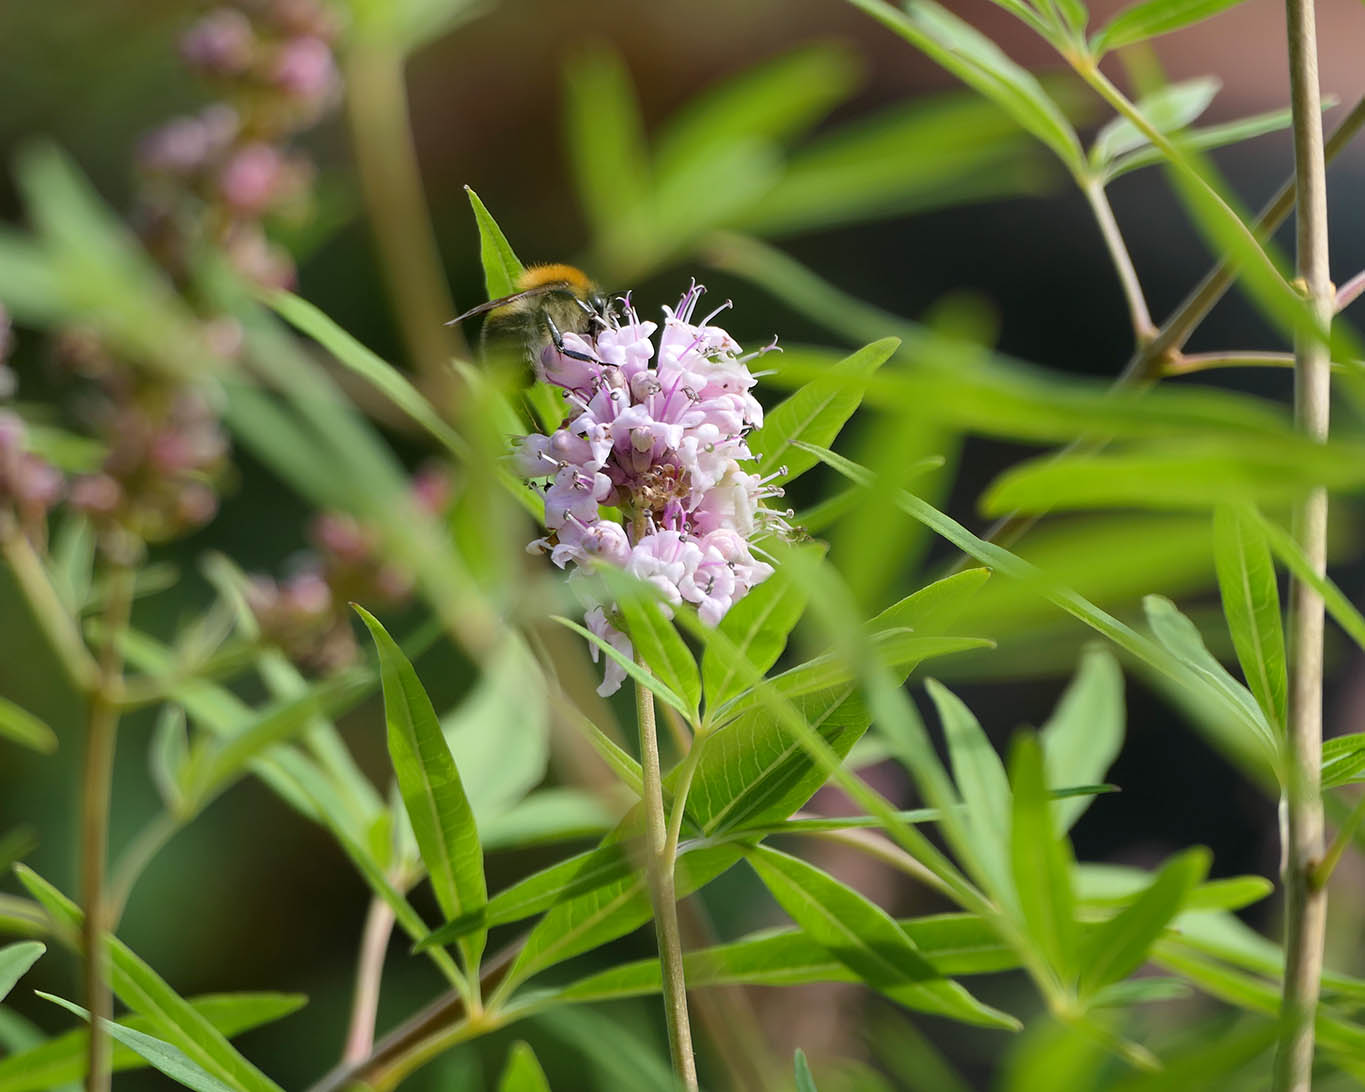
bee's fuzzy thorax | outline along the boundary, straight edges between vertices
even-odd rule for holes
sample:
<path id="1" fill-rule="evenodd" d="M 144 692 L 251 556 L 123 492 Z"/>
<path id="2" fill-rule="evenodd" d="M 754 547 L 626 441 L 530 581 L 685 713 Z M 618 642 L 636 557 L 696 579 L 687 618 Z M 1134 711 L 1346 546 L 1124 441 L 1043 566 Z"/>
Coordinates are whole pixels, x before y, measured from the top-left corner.
<path id="1" fill-rule="evenodd" d="M 526 291 L 550 285 L 563 285 L 578 293 L 587 294 L 593 289 L 593 283 L 587 275 L 577 268 L 566 264 L 548 263 L 526 267 L 517 278 L 517 287 L 519 291 Z"/>

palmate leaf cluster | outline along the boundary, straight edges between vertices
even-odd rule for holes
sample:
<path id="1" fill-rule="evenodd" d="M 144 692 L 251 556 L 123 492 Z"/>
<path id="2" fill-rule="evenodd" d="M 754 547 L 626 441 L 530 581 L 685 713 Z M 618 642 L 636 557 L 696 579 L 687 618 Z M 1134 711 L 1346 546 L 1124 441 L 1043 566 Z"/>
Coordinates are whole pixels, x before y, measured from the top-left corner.
<path id="1" fill-rule="evenodd" d="M 782 924 L 689 949 L 684 960 L 689 988 L 858 983 L 905 1010 L 953 1019 L 1002 1040 L 1031 1024 L 1003 1069 L 1002 1088 L 1042 1087 L 1073 1071 L 1075 1089 L 1215 1087 L 1262 1063 L 1273 1043 L 1283 952 L 1235 916 L 1273 890 L 1262 876 L 1228 876 L 1197 846 L 1148 871 L 1077 861 L 1068 834 L 1106 783 L 1125 736 L 1124 670 L 1170 694 L 1209 740 L 1274 796 L 1282 790 L 1288 690 L 1279 573 L 1312 582 L 1344 633 L 1365 648 L 1365 618 L 1329 579 L 1313 573 L 1282 523 L 1286 505 L 1314 485 L 1352 494 L 1365 486 L 1365 450 L 1350 428 L 1328 444 L 1307 443 L 1280 406 L 1209 387 L 1110 390 L 994 353 L 947 308 L 922 325 L 874 311 L 758 241 L 802 230 L 1044 187 L 1054 171 L 1031 137 L 1090 192 L 1146 165 L 1164 164 L 1197 229 L 1236 262 L 1247 291 L 1285 334 L 1309 322 L 1278 255 L 1259 237 L 1199 153 L 1286 126 L 1284 111 L 1201 128 L 1216 81 L 1150 86 L 1132 102 L 1102 93 L 1099 58 L 1220 12 L 1228 0 L 1141 0 L 1095 28 L 1080 1 L 996 0 L 1049 43 L 1115 112 L 1083 143 L 1075 121 L 1098 120 L 1073 86 L 1038 80 L 944 5 L 852 1 L 973 89 L 810 136 L 855 84 L 851 57 L 822 45 L 771 61 L 691 102 L 648 140 L 623 64 L 604 51 L 570 67 L 566 123 L 576 184 L 593 236 L 586 264 L 615 284 L 697 257 L 752 280 L 859 348 L 850 353 L 792 345 L 775 366 L 765 426 L 749 438 L 760 472 L 815 500 L 796 515 L 811 541 L 767 543 L 777 570 L 710 631 L 683 613 L 671 622 L 643 589 L 611 572 L 590 593 L 619 604 L 640 661 L 628 660 L 570 619 L 578 606 L 547 572 L 526 573 L 519 553 L 541 502 L 497 461 L 507 436 L 524 429 L 521 397 L 457 362 L 466 410 L 454 416 L 303 298 L 251 292 L 207 257 L 195 289 L 243 326 L 242 363 L 204 359 L 186 310 L 60 154 L 38 148 L 18 168 L 33 231 L 0 233 L 0 299 L 34 326 L 80 319 L 152 367 L 209 374 L 239 443 L 307 502 L 353 514 L 416 579 L 424 618 L 390 630 L 360 605 L 375 653 L 361 664 L 317 682 L 256 641 L 239 570 L 223 556 L 204 562 L 218 600 L 170 641 L 135 629 L 120 636 L 132 700 L 159 707 L 149 758 L 164 808 L 142 842 L 148 855 L 246 777 L 256 777 L 331 838 L 450 991 L 450 1018 L 409 1063 L 363 1076 L 389 1088 L 426 1058 L 514 1024 L 604 1042 L 594 1006 L 660 992 L 658 960 L 623 958 L 615 942 L 649 924 L 639 764 L 607 708 L 588 699 L 580 639 L 615 657 L 680 727 L 664 799 L 679 833 L 674 869 L 680 898 L 746 869 Z M 184 998 L 113 934 L 106 941 L 112 988 L 127 1012 L 109 1025 L 115 1070 L 149 1064 L 189 1089 L 277 1090 L 229 1038 L 294 1011 L 303 999 L 271 993 Z M 975 534 L 941 510 L 962 436 L 1077 447 L 1010 467 L 980 497 L 986 515 L 1083 513 L 1011 550 Z M 27 938 L 0 949 L 0 1002 L 48 944 L 75 944 L 82 910 L 45 879 L 18 864 L 22 894 L 0 895 L 0 928 Z M 1070 684 L 1041 728 L 1015 730 L 1002 753 L 949 683 L 996 674 L 1071 674 Z M 362 388 L 462 472 L 448 523 L 410 509 L 392 447 L 344 390 Z M 1 1008 L 0 1092 L 62 1087 L 83 1076 L 86 1030 L 44 1036 Z M 943 900 L 943 911 L 900 919 L 811 861 L 810 847 L 830 842 L 851 853 L 871 847 Z M 1317 1027 L 1325 1068 L 1365 1080 L 1364 980 L 1329 971 Z M 79 624 L 103 595 L 89 526 L 67 518 L 46 558 L 51 584 Z M 966 1087 L 929 1043 L 888 1007 L 878 1062 L 912 1087 Z M 468 14 L 427 0 L 369 8 L 357 2 L 356 28 L 414 46 Z M 392 777 L 376 786 L 343 743 L 336 720 L 379 694 Z M 1196 1042 L 1148 1034 L 1154 1008 L 1199 992 L 1240 1013 Z M 602 792 L 547 782 L 554 730 L 585 743 L 612 783 Z M 502 228 L 471 190 L 489 297 L 507 292 L 521 265 Z M 1365 732 L 1329 740 L 1322 757 L 1325 790 L 1365 781 Z M 510 849 L 584 847 L 509 883 L 489 885 L 486 857 Z M 903 596 L 896 582 L 937 538 L 970 563 Z M 51 752 L 58 737 L 29 711 L 0 699 L 0 735 L 13 744 Z M 905 769 L 925 807 L 904 811 L 856 772 L 889 758 Z M 550 1086 L 530 1046 L 512 1049 L 498 1086 L 511 1092 Z M 455 686 L 424 686 L 423 657 L 449 638 L 463 659 Z M 99 454 L 53 427 L 34 441 L 63 466 L 92 466 Z M 1169 598 L 1213 588 L 1222 610 L 1211 627 Z M 825 784 L 841 787 L 854 813 L 830 817 L 803 809 Z M 1358 398 L 1354 344 L 1348 329 L 1333 335 L 1345 391 Z M 820 1076 L 798 1052 L 792 1079 L 805 1092 Z M 935 722 L 928 726 L 905 684 L 922 685 Z M 6 866 L 26 852 L 22 834 L 0 842 Z M 610 1041 L 592 1059 L 605 1072 L 622 1063 Z M 1004 973 L 1029 983 L 1036 1000 L 999 987 Z M 269 696 L 252 705 L 233 684 L 246 678 Z M 163 576 L 148 567 L 138 594 L 150 594 Z M 440 919 L 418 910 L 428 884 Z"/>

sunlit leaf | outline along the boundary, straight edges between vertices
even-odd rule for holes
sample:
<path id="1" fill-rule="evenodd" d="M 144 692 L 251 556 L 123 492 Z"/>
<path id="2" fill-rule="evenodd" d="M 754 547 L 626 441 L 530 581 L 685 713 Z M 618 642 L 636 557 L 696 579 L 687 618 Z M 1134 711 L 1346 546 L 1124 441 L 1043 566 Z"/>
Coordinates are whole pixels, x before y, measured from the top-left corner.
<path id="1" fill-rule="evenodd" d="M 938 711 L 947 743 L 953 777 L 964 806 L 971 843 L 981 870 L 980 879 L 990 893 L 998 899 L 1013 902 L 1013 887 L 1010 877 L 1011 792 L 1004 765 L 969 708 L 947 689 L 931 679 L 925 685 Z"/>
<path id="2" fill-rule="evenodd" d="M 1266 536 L 1254 513 L 1222 505 L 1214 513 L 1215 558 L 1223 607 L 1244 676 L 1268 722 L 1281 734 L 1288 729 L 1288 686 L 1286 653 L 1275 570 Z"/>
<path id="3" fill-rule="evenodd" d="M 1097 56 L 1121 47 L 1174 31 L 1211 17 L 1237 4 L 1241 0 L 1141 0 L 1119 12 L 1090 40 L 1091 51 Z"/>
<path id="4" fill-rule="evenodd" d="M 526 1042 L 518 1041 L 512 1047 L 498 1083 L 498 1092 L 551 1092 L 549 1083 L 531 1047 Z"/>
<path id="5" fill-rule="evenodd" d="M 1170 859 L 1155 876 L 1146 890 L 1114 917 L 1087 936 L 1084 945 L 1078 987 L 1082 994 L 1089 994 L 1127 977 L 1145 961 L 1152 945 L 1181 910 L 1190 892 L 1206 875 L 1212 855 L 1200 846 Z"/>
<path id="6" fill-rule="evenodd" d="M 1139 111 L 1155 128 L 1164 133 L 1182 130 L 1204 113 L 1221 87 L 1221 81 L 1214 77 L 1200 77 L 1165 86 L 1140 100 L 1137 104 Z M 1091 165 L 1102 170 L 1119 157 L 1150 143 L 1148 138 L 1127 118 L 1117 117 L 1099 131 L 1091 147 L 1090 159 Z"/>
<path id="7" fill-rule="evenodd" d="M 1076 676 L 1039 734 L 1049 785 L 1067 785 L 1100 781 L 1117 757 L 1123 741 L 1125 713 L 1122 673 L 1112 655 L 1102 649 L 1090 649 L 1085 653 Z M 1092 802 L 1091 797 L 1077 797 L 1055 802 L 1051 807 L 1057 830 L 1064 832 L 1070 829 Z"/>
<path id="8" fill-rule="evenodd" d="M 466 187 L 479 232 L 481 247 L 481 260 L 484 272 L 486 293 L 490 300 L 515 293 L 518 279 L 524 268 L 499 226 L 472 188 Z"/>
<path id="9" fill-rule="evenodd" d="M 440 907 L 448 920 L 479 911 L 487 901 L 482 852 L 473 815 L 450 750 L 430 700 L 411 665 L 380 623 L 361 607 L 355 607 L 371 634 L 378 650 L 388 732 L 389 752 L 408 815 Z M 477 967 L 485 936 L 478 934 L 463 943 L 470 973 Z"/>
<path id="10" fill-rule="evenodd" d="M 1052 967 L 1065 977 L 1076 972 L 1078 941 L 1072 873 L 1074 863 L 1066 836 L 1059 836 L 1050 811 L 1041 746 L 1035 734 L 1025 731 L 1017 734 L 1012 745 L 1009 765 L 1013 798 L 1010 855 L 1019 906 L 1033 943 Z"/>
<path id="11" fill-rule="evenodd" d="M 1006 110 L 1023 127 L 1048 146 L 1073 170 L 1082 169 L 1083 157 L 1076 134 L 1059 108 L 1032 75 L 1009 59 L 1000 48 L 954 14 L 928 0 L 909 0 L 904 12 L 878 0 L 850 0 L 854 4 Z"/>
<path id="12" fill-rule="evenodd" d="M 866 984 L 910 1008 L 952 1017 L 963 1022 L 1010 1029 L 1020 1026 L 1014 1018 L 978 1001 L 957 983 L 940 977 L 897 923 L 876 905 L 807 862 L 765 847 L 754 847 L 746 857 L 776 900 L 810 937 L 851 968 Z"/>
<path id="13" fill-rule="evenodd" d="M 755 471 L 764 477 L 782 472 L 781 481 L 790 481 L 815 465 L 817 460 L 795 446 L 799 441 L 827 447 L 833 441 L 862 400 L 858 381 L 873 374 L 896 350 L 900 342 L 892 337 L 868 345 L 847 357 L 830 369 L 827 375 L 813 380 L 765 414 L 763 427 L 749 436 L 749 444 L 758 461 Z"/>

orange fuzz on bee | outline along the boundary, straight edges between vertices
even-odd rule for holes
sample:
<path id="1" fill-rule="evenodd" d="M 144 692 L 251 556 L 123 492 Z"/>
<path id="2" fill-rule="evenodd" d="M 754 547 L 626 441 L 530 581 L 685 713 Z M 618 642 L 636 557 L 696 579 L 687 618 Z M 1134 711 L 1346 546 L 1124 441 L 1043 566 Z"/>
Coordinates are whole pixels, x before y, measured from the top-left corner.
<path id="1" fill-rule="evenodd" d="M 528 362 L 534 363 L 549 344 L 572 358 L 585 355 L 564 345 L 564 334 L 590 335 L 605 318 L 610 301 L 586 273 L 568 264 L 548 263 L 526 267 L 516 278 L 516 292 L 474 307 L 451 322 L 457 323 L 479 314 L 487 314 L 481 337 L 482 355 L 503 354 L 519 348 Z"/>

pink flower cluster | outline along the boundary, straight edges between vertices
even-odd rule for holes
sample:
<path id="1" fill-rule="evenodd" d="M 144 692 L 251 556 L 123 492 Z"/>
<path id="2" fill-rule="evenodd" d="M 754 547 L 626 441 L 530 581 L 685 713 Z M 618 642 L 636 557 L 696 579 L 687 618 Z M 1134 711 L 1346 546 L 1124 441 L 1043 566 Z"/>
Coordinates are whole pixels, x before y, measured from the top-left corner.
<path id="1" fill-rule="evenodd" d="M 532 551 L 546 551 L 559 568 L 608 562 L 655 586 L 670 607 L 692 604 L 703 622 L 715 626 L 735 602 L 772 573 L 772 567 L 755 556 L 753 539 L 762 532 L 786 530 L 783 515 L 763 507 L 761 501 L 782 491 L 744 466 L 754 458 L 744 437 L 762 422 L 762 408 L 751 392 L 756 382 L 747 365 L 758 353 L 744 355 L 730 334 L 710 322 L 728 303 L 695 324 L 691 318 L 704 289 L 694 284 L 673 310 L 668 307 L 655 351 L 656 323 L 641 321 L 627 299 L 595 318 L 595 329 L 587 334 L 565 333 L 563 353 L 550 344 L 535 363 L 539 379 L 561 388 L 570 409 L 565 423 L 552 434 L 524 436 L 514 454 L 519 471 L 529 479 L 545 479 L 545 522 L 550 534 L 531 544 Z M 588 628 L 628 656 L 631 643 L 600 606 L 587 613 Z M 613 694 L 626 676 L 610 658 L 599 694 Z M 604 517 L 602 507 L 614 508 L 621 518 Z"/>

